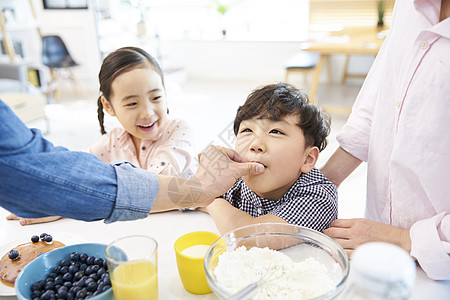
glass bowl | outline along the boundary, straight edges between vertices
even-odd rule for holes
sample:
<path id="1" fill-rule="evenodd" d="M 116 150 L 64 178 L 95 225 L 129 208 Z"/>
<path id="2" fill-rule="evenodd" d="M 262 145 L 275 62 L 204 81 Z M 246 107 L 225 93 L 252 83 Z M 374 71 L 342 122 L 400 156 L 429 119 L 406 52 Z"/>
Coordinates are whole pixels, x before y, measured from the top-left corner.
<path id="1" fill-rule="evenodd" d="M 219 262 L 219 258 L 223 253 L 235 251 L 243 245 L 248 250 L 254 247 L 263 248 L 267 248 L 278 251 L 288 256 L 292 262 L 297 263 L 303 262 L 307 258 L 313 258 L 325 267 L 334 287 L 327 292 L 309 299 L 333 299 L 339 295 L 343 289 L 349 273 L 349 263 L 347 255 L 341 246 L 327 236 L 317 231 L 307 228 L 290 224 L 278 223 L 263 223 L 261 224 L 251 225 L 238 228 L 224 234 L 212 244 L 205 255 L 204 264 L 207 282 L 215 295 L 222 299 L 229 299 L 244 288 L 248 287 L 249 283 L 243 283 L 244 279 L 239 282 L 240 287 L 226 287 L 217 280 L 214 271 Z M 255 281 L 259 286 L 264 279 L 262 272 L 257 271 L 254 278 L 261 278 Z M 275 267 L 274 263 L 270 262 L 271 269 Z M 270 285 L 270 278 L 265 282 Z M 283 299 L 283 297 L 276 296 L 277 299 Z M 287 284 L 286 280 L 280 284 Z M 319 279 L 317 285 L 321 284 Z M 314 278 L 312 273 L 310 278 Z M 233 274 L 237 276 L 240 274 Z"/>

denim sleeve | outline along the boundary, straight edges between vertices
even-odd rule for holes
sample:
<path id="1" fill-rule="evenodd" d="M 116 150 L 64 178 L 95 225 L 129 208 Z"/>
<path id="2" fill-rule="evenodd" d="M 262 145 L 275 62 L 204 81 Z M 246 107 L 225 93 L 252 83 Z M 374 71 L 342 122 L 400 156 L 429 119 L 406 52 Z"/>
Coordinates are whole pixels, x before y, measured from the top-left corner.
<path id="1" fill-rule="evenodd" d="M 105 164 L 99 159 L 93 155 L 81 152 L 74 152 L 62 147 L 57 147 L 42 137 L 40 131 L 27 128 L 10 109 L 7 105 L 0 101 L 0 206 L 22 217 L 34 218 L 55 215 L 88 221 L 104 219 L 108 222 L 131 220 L 146 217 L 152 206 L 159 188 L 157 175 L 134 167 L 128 164 L 121 164 L 113 166 Z"/>
<path id="2" fill-rule="evenodd" d="M 127 162 L 114 164 L 117 176 L 117 195 L 114 208 L 110 216 L 105 221 L 105 223 L 109 223 L 117 221 L 122 221 L 138 219 L 147 217 L 152 207 L 159 189 L 159 185 L 158 174 L 138 168 Z"/>

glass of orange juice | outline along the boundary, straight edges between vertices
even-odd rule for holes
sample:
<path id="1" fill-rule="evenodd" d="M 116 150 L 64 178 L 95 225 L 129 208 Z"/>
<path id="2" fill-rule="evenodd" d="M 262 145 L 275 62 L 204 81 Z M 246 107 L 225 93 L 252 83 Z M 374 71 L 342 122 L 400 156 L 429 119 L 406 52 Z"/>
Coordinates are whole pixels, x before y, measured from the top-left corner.
<path id="1" fill-rule="evenodd" d="M 126 300 L 131 299 L 136 300 L 147 299 L 151 300 L 158 299 L 157 255 L 157 250 L 158 244 L 152 237 L 139 235 L 125 237 L 118 239 L 111 243 L 106 247 L 106 258 L 113 290 L 114 296 L 116 300 Z"/>

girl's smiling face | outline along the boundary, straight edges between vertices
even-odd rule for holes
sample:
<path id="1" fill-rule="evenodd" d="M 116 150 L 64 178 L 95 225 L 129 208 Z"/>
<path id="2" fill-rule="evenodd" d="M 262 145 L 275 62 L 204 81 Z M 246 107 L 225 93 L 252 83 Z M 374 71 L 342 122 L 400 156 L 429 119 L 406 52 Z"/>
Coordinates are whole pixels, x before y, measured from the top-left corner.
<path id="1" fill-rule="evenodd" d="M 110 115 L 116 116 L 119 121 L 127 132 L 131 135 L 135 146 L 138 149 L 142 140 L 156 140 L 160 138 L 163 132 L 163 124 L 167 119 L 167 107 L 165 90 L 160 75 L 150 67 L 148 67 L 135 68 L 120 75 L 115 78 L 112 83 L 111 95 L 109 101 L 102 97 L 103 106 Z"/>
<path id="2" fill-rule="evenodd" d="M 313 146 L 305 147 L 305 138 L 302 129 L 297 126 L 300 117 L 296 115 L 288 115 L 279 121 L 272 121 L 268 119 L 250 119 L 241 122 L 238 132 L 235 146 L 236 150 L 242 157 L 248 161 L 254 161 L 262 163 L 266 168 L 264 173 L 259 175 L 244 176 L 243 178 L 248 187 L 260 197 L 272 200 L 279 200 L 292 186 L 302 173 L 306 173 L 310 171 L 314 165 L 318 155 L 318 148 Z"/>

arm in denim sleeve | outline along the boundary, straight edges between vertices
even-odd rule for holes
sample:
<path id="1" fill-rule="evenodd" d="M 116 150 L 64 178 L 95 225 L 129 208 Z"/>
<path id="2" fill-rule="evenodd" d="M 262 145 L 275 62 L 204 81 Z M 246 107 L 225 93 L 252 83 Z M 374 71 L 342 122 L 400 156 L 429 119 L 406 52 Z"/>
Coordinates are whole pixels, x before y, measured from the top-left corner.
<path id="1" fill-rule="evenodd" d="M 29 130 L 6 105 L 0 100 L 0 206 L 22 217 L 34 218 L 55 215 L 89 221 L 104 219 L 109 222 L 142 218 L 147 216 L 154 202 L 158 189 L 158 177 L 154 174 L 135 168 L 128 164 L 122 164 L 113 166 L 105 164 L 95 156 L 87 153 L 69 151 L 62 147 L 56 147 L 42 137 L 40 131 L 34 129 Z"/>

